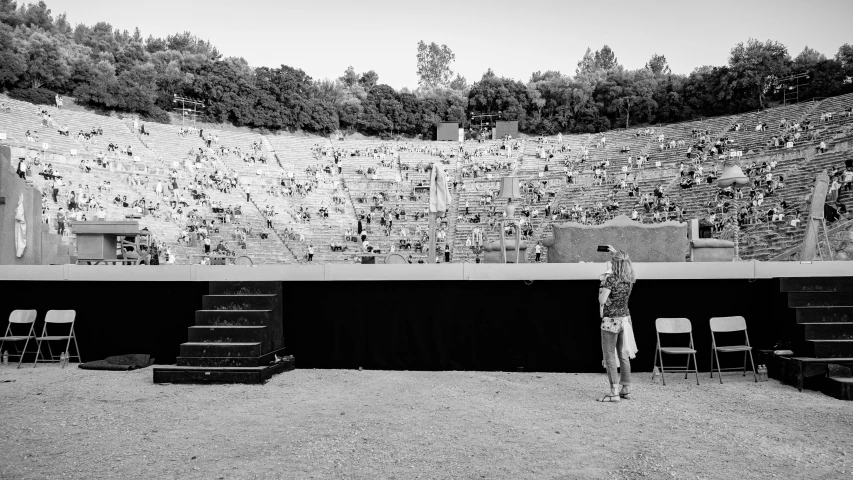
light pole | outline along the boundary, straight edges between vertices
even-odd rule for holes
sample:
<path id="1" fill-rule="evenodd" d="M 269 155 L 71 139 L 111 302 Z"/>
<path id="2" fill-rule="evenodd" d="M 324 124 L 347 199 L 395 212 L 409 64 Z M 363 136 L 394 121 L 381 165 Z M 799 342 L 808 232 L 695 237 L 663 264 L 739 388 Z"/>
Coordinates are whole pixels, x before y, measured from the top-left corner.
<path id="1" fill-rule="evenodd" d="M 740 227 L 739 224 L 739 203 L 735 189 L 749 185 L 749 180 L 743 172 L 739 163 L 735 157 L 729 157 L 724 163 L 723 171 L 717 182 L 717 186 L 721 188 L 732 187 L 734 195 L 733 196 L 735 211 L 735 221 L 734 225 L 735 239 L 735 256 L 734 261 L 740 260 L 739 253 L 739 243 L 738 245 Z"/>

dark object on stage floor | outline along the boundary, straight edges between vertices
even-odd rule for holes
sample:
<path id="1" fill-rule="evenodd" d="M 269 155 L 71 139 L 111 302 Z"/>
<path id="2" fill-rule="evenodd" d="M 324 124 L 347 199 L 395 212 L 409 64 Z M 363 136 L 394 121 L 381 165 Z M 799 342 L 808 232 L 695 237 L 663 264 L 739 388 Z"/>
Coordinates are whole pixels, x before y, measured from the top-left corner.
<path id="1" fill-rule="evenodd" d="M 103 360 L 83 363 L 77 366 L 81 369 L 94 370 L 121 371 L 125 371 L 134 370 L 140 368 L 144 368 L 153 364 L 154 360 L 150 355 L 144 354 L 128 354 L 108 357 Z"/>
<path id="2" fill-rule="evenodd" d="M 188 328 L 188 342 L 181 345 L 177 365 L 159 366 L 154 367 L 154 383 L 236 383 L 251 384 L 262 383 L 275 374 L 295 368 L 295 361 L 292 356 L 277 362 L 278 357 L 284 356 L 282 297 L 282 284 L 278 282 L 210 282 L 209 295 L 203 296 L 203 310 L 196 310 L 195 326 Z"/>
<path id="3" fill-rule="evenodd" d="M 607 252 L 609 251 L 609 247 L 605 245 L 599 245 L 597 248 L 597 252 Z"/>

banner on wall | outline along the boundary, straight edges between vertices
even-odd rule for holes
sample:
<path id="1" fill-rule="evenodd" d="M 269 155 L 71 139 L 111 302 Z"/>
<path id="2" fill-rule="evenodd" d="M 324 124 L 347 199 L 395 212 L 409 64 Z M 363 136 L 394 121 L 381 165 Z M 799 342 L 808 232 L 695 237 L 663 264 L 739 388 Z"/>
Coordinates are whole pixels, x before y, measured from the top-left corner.
<path id="1" fill-rule="evenodd" d="M 23 194 L 20 194 L 19 197 L 17 207 L 15 211 L 15 239 L 16 255 L 18 258 L 22 257 L 26 248 L 26 222 L 23 200 Z"/>

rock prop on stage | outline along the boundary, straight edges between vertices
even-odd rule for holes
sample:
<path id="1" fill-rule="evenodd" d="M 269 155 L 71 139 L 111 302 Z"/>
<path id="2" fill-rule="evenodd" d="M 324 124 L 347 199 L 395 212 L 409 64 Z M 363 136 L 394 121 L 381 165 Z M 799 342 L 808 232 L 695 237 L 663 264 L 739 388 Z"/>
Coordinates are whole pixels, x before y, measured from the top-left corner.
<path id="1" fill-rule="evenodd" d="M 584 225 L 572 222 L 553 225 L 553 237 L 543 240 L 542 244 L 548 248 L 547 259 L 549 263 L 603 262 L 609 260 L 609 254 L 597 252 L 597 245 L 612 245 L 617 249 L 627 251 L 630 255 L 633 262 L 685 262 L 689 247 L 687 223 L 669 221 L 653 224 L 641 224 L 621 215 L 601 225 Z"/>

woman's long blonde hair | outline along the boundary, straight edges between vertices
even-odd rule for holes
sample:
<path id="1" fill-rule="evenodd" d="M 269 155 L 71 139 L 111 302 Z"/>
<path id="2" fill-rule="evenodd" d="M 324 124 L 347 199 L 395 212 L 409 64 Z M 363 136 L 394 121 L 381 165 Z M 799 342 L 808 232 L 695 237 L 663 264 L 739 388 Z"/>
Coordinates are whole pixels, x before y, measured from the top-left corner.
<path id="1" fill-rule="evenodd" d="M 635 277 L 633 267 L 628 253 L 620 250 L 612 254 L 612 274 L 618 282 L 635 283 Z"/>

